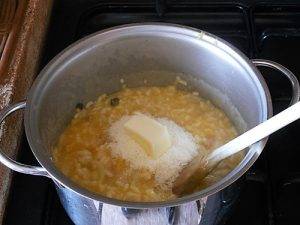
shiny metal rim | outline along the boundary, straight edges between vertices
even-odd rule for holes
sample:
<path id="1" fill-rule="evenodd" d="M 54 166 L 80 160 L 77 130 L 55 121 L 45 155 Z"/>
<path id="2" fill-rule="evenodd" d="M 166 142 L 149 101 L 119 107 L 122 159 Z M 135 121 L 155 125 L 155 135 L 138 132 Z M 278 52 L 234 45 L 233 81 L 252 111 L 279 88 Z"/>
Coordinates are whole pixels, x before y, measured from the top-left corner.
<path id="1" fill-rule="evenodd" d="M 159 23 L 147 23 L 145 24 L 136 24 L 121 26 L 105 30 L 91 35 L 73 44 L 51 61 L 40 74 L 33 86 L 29 95 L 28 102 L 29 107 L 26 109 L 25 118 L 25 127 L 27 136 L 31 147 L 35 156 L 42 166 L 45 167 L 52 178 L 63 186 L 68 188 L 85 197 L 98 201 L 119 206 L 135 208 L 146 208 L 172 206 L 182 204 L 186 202 L 197 200 L 206 196 L 214 193 L 224 188 L 232 183 L 248 170 L 258 157 L 262 150 L 266 142 L 266 139 L 257 143 L 251 147 L 251 149 L 239 166 L 225 177 L 210 187 L 199 192 L 170 201 L 160 202 L 147 202 L 143 203 L 133 202 L 127 202 L 99 196 L 79 187 L 68 179 L 52 165 L 47 165 L 47 162 L 41 158 L 39 152 L 35 150 L 43 147 L 40 143 L 35 142 L 32 126 L 33 126 L 30 122 L 32 101 L 36 94 L 39 92 L 43 82 L 43 74 L 48 70 L 55 66 L 76 49 L 80 48 L 88 43 L 90 39 L 109 33 L 117 33 L 118 31 L 125 30 L 128 32 L 132 29 L 146 29 L 151 27 L 160 30 L 188 35 L 192 36 L 198 40 L 210 42 L 211 44 L 216 43 L 223 45 L 237 61 L 243 64 L 250 71 L 255 75 L 252 79 L 256 79 L 256 83 L 261 86 L 262 93 L 264 104 L 263 112 L 264 118 L 261 120 L 265 120 L 272 115 L 272 108 L 271 101 L 268 89 L 260 73 L 244 54 L 234 47 L 225 41 L 213 35 L 200 30 L 178 25 Z"/>

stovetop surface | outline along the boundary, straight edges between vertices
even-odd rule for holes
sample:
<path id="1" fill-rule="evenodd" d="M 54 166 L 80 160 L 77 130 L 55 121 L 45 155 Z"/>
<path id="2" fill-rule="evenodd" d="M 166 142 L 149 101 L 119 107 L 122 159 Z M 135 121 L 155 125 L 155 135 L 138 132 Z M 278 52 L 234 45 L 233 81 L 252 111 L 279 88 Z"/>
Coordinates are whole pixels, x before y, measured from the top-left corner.
<path id="1" fill-rule="evenodd" d="M 299 79 L 300 69 L 299 57 L 300 47 L 300 1 L 242 1 L 197 1 L 193 0 L 177 1 L 160 0 L 154 1 L 144 1 L 132 0 L 128 1 L 66 0 L 55 1 L 55 3 L 41 67 L 67 46 L 80 38 L 97 31 L 117 25 L 140 22 L 166 22 L 186 25 L 208 31 L 225 39 L 237 47 L 250 58 L 261 58 L 273 60 L 287 66 Z M 252 168 L 244 176 L 245 183 L 233 211 L 221 224 L 232 225 L 288 225 L 299 224 L 300 194 L 300 152 L 298 148 L 300 141 L 297 133 L 300 129 L 300 122 L 298 121 L 271 136 L 263 153 Z M 3 225 L 14 225 L 18 224 L 27 225 L 65 225 L 72 224 L 62 207 L 59 201 L 52 182 L 46 178 L 30 176 L 14 173 L 12 185 Z M 275 113 L 280 111 L 288 106 L 291 94 L 289 83 L 280 73 L 267 69 L 261 69 L 270 89 Z M 19 160 L 27 163 L 36 164 L 24 135 L 24 140 L 20 150 Z"/>

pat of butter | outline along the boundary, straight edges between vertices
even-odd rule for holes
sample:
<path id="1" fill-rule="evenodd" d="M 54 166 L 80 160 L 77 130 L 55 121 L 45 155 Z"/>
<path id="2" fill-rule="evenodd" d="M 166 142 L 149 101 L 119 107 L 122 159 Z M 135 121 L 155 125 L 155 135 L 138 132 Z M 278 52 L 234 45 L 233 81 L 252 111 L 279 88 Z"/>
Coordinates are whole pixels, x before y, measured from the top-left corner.
<path id="1" fill-rule="evenodd" d="M 136 114 L 131 117 L 124 125 L 125 130 L 128 132 L 129 136 L 139 144 L 143 149 L 147 155 L 153 159 L 157 159 L 168 150 L 171 146 L 171 139 L 169 134 L 167 128 L 155 120 L 145 115 L 141 114 Z"/>

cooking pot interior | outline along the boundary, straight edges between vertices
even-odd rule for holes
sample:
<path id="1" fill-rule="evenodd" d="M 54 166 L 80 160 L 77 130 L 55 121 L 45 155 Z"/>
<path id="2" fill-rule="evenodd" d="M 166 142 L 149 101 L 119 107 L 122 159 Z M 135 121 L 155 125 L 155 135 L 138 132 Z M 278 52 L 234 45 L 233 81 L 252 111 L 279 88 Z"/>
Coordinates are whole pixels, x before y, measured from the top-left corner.
<path id="1" fill-rule="evenodd" d="M 145 85 L 151 85 L 162 86 L 172 84 L 178 75 L 187 82 L 187 86 L 181 85 L 181 88 L 197 91 L 203 96 L 211 101 L 226 112 L 240 132 L 257 124 L 263 120 L 265 95 L 260 83 L 251 67 L 239 55 L 217 40 L 213 41 L 206 40 L 201 36 L 197 37 L 190 35 L 161 31 L 134 30 L 130 31 L 121 29 L 98 34 L 81 41 L 58 56 L 42 71 L 31 93 L 29 116 L 30 129 L 35 140 L 41 143 L 47 151 L 37 153 L 51 162 L 51 157 L 53 148 L 57 142 L 59 136 L 74 115 L 76 103 L 85 103 L 96 100 L 98 96 L 104 93 L 110 93 L 120 90 L 123 84 L 120 82 L 121 78 L 128 87 L 135 87 Z"/>

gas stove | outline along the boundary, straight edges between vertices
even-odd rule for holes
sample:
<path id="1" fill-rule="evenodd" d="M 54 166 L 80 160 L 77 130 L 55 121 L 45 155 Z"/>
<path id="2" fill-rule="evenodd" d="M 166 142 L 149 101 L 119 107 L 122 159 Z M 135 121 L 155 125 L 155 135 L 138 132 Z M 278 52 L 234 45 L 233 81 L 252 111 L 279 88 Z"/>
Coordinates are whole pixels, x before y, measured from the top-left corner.
<path id="1" fill-rule="evenodd" d="M 273 60 L 286 66 L 299 78 L 300 68 L 298 53 L 300 52 L 300 3 L 296 1 L 229 1 L 161 0 L 151 1 L 129 0 L 124 1 L 113 0 L 109 1 L 89 0 L 57 0 L 54 5 L 43 56 L 41 68 L 59 52 L 75 41 L 96 31 L 122 24 L 142 22 L 165 22 L 185 25 L 204 30 L 219 36 L 236 46 L 250 58 L 261 58 Z M 300 122 L 298 121 L 271 136 L 263 153 L 251 169 L 235 183 L 205 202 L 198 201 L 185 208 L 172 207 L 158 210 L 162 218 L 162 224 L 184 224 L 182 216 L 195 217 L 194 222 L 203 225 L 240 225 L 288 225 L 299 224 L 300 178 L 299 148 L 300 140 L 297 136 L 297 130 L 300 130 Z M 15 173 L 13 179 L 3 224 L 8 225 L 20 224 L 25 225 L 34 225 L 39 224 L 46 225 L 73 224 L 65 212 L 60 203 L 53 184 L 46 178 L 28 176 Z M 288 81 L 280 74 L 270 69 L 261 69 L 272 96 L 275 114 L 288 106 L 291 94 Z M 107 208 L 102 207 L 102 218 L 103 224 L 109 224 L 109 216 L 120 219 L 120 224 L 126 224 L 122 221 L 138 221 L 137 218 L 150 212 L 121 208 Z M 19 161 L 37 165 L 24 136 L 20 151 Z M 155 224 L 149 216 L 148 222 L 144 220 L 144 224 Z M 183 213 L 190 212 L 193 208 L 194 212 L 189 214 Z"/>

